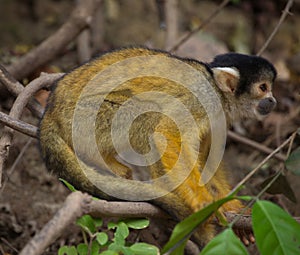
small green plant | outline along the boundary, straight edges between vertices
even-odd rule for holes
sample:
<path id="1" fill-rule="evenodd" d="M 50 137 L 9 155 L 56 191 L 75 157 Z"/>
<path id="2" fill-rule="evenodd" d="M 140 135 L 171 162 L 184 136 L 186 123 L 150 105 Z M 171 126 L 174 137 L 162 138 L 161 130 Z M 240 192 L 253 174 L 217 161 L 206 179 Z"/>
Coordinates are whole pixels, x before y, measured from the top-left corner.
<path id="1" fill-rule="evenodd" d="M 76 246 L 61 246 L 58 252 L 58 255 L 117 255 L 121 254 L 128 255 L 155 255 L 160 254 L 158 247 L 145 243 L 138 243 L 130 244 L 126 242 L 126 238 L 128 237 L 130 232 L 129 229 L 143 229 L 149 226 L 149 219 L 131 219 L 119 220 L 117 223 L 113 222 L 109 222 L 105 231 L 99 229 L 104 226 L 102 219 L 93 218 L 89 215 L 84 215 L 75 222 L 82 230 L 84 241 Z M 72 192 L 76 191 L 75 187 L 63 179 L 60 179 L 67 187 Z M 108 233 L 109 230 L 114 231 L 113 238 L 110 239 Z"/>
<path id="2" fill-rule="evenodd" d="M 77 220 L 76 224 L 82 228 L 84 239 L 84 243 L 81 243 L 76 246 L 63 246 L 58 250 L 58 255 L 117 255 L 121 254 L 128 255 L 155 255 L 159 254 L 158 248 L 152 245 L 145 243 L 138 243 L 130 244 L 126 242 L 126 238 L 128 237 L 130 232 L 128 228 L 135 229 L 142 229 L 146 228 L 149 224 L 149 220 L 145 219 L 129 219 L 121 221 L 116 222 L 109 222 L 106 229 L 101 231 L 99 230 L 103 225 L 103 221 L 100 219 L 95 219 L 89 215 L 85 215 Z M 113 232 L 113 238 L 110 239 L 107 233 L 111 229 Z"/>
<path id="3" fill-rule="evenodd" d="M 295 255 L 300 254 L 300 224 L 295 220 L 286 212 L 278 206 L 271 202 L 258 200 L 254 204 L 252 212 L 252 221 L 255 239 L 261 255 L 267 255 L 271 254 L 282 255 Z M 169 241 L 163 249 L 163 254 L 178 255 L 183 255 L 186 242 L 189 238 L 195 228 L 196 228 L 208 218 L 216 209 L 229 200 L 233 199 L 233 197 L 228 197 L 217 201 L 209 205 L 203 209 L 195 213 L 176 225 Z M 238 255 L 249 255 L 245 247 L 234 233 L 230 224 L 229 224 L 227 228 L 208 243 L 199 255 L 233 254 Z"/>

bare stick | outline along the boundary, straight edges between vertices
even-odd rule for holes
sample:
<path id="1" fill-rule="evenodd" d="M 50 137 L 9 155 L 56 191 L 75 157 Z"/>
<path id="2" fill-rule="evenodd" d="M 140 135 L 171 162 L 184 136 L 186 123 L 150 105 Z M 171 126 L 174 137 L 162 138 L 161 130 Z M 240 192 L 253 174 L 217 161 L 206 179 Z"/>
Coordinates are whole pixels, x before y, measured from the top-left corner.
<path id="1" fill-rule="evenodd" d="M 96 217 L 114 217 L 118 218 L 122 217 L 127 218 L 135 218 L 140 217 L 153 218 L 157 218 L 166 219 L 171 217 L 164 212 L 164 211 L 157 207 L 149 203 L 145 202 L 118 202 L 101 200 L 97 200 L 92 202 L 90 206 L 90 214 Z"/>
<path id="2" fill-rule="evenodd" d="M 178 37 L 178 0 L 167 0 L 165 3 L 166 23 L 166 34 L 165 45 L 165 49 L 170 49 L 175 41 Z"/>
<path id="3" fill-rule="evenodd" d="M 90 59 L 92 55 L 91 48 L 91 33 L 90 29 L 86 28 L 80 34 L 77 39 L 77 48 L 78 60 L 81 65 Z"/>
<path id="4" fill-rule="evenodd" d="M 255 168 L 244 178 L 240 181 L 230 193 L 232 194 L 233 193 L 242 185 L 252 177 L 264 164 L 278 152 L 290 142 L 294 138 L 297 133 L 297 131 L 295 131 L 291 136 L 278 147 L 270 154 L 263 160 L 262 160 L 260 164 Z"/>
<path id="5" fill-rule="evenodd" d="M 10 114 L 11 117 L 19 119 L 30 98 L 38 91 L 43 88 L 46 87 L 53 85 L 54 82 L 61 77 L 62 77 L 63 74 L 59 73 L 53 74 L 48 74 L 42 73 L 40 77 L 34 80 L 28 84 L 18 96 L 15 101 L 11 109 Z"/>
<path id="6" fill-rule="evenodd" d="M 101 1 L 102 0 L 86 0 L 80 2 L 72 12 L 70 17 L 66 23 L 64 23 L 60 29 L 27 54 L 21 57 L 20 59 L 10 66 L 7 67 L 8 71 L 18 80 L 27 76 L 34 70 L 42 65 L 46 64 L 48 62 L 56 56 L 78 35 L 84 28 L 88 26 L 92 18 L 94 12 L 97 8 Z"/>
<path id="7" fill-rule="evenodd" d="M 1 82 L 7 89 L 12 95 L 17 96 L 24 88 L 24 86 L 15 79 L 7 70 L 4 66 L 0 64 L 0 80 Z"/>
<path id="8" fill-rule="evenodd" d="M 259 151 L 263 152 L 267 154 L 269 154 L 273 152 L 273 150 L 266 146 L 259 144 L 259 143 L 242 136 L 235 133 L 231 131 L 228 132 L 228 137 L 229 137 L 234 140 L 245 144 L 259 150 Z M 278 153 L 274 155 L 275 158 L 281 161 L 285 161 L 286 159 L 286 157 L 280 153 Z"/>
<path id="9" fill-rule="evenodd" d="M 271 34 L 260 50 L 259 50 L 257 54 L 259 57 L 266 48 L 269 44 L 277 32 L 279 28 L 288 14 L 290 14 L 290 11 L 289 11 L 293 3 L 293 0 L 289 0 L 286 5 L 284 10 L 283 11 L 279 21 L 275 28 L 272 32 Z"/>
<path id="10" fill-rule="evenodd" d="M 204 20 L 202 24 L 200 25 L 195 29 L 188 33 L 180 39 L 179 40 L 170 50 L 170 52 L 174 52 L 184 43 L 193 35 L 201 30 L 207 25 L 210 23 L 213 18 L 219 14 L 219 12 L 231 1 L 229 0 L 223 0 L 223 1 L 213 13 L 205 20 Z"/>
<path id="11" fill-rule="evenodd" d="M 0 112 L 0 122 L 1 122 L 7 126 L 24 134 L 34 138 L 37 138 L 37 127 L 34 126 L 20 120 L 15 119 L 4 113 Z"/>

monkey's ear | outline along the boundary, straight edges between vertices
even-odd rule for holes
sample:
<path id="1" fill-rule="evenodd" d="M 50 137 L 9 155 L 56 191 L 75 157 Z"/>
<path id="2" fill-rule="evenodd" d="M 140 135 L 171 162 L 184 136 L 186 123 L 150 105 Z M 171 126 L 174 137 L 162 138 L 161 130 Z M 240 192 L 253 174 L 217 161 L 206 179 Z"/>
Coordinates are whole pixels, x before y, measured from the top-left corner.
<path id="1" fill-rule="evenodd" d="M 240 76 L 238 71 L 234 68 L 224 67 L 214 67 L 216 68 L 212 68 L 212 69 L 217 86 L 224 92 L 234 93 L 235 92 L 238 85 L 239 80 Z"/>

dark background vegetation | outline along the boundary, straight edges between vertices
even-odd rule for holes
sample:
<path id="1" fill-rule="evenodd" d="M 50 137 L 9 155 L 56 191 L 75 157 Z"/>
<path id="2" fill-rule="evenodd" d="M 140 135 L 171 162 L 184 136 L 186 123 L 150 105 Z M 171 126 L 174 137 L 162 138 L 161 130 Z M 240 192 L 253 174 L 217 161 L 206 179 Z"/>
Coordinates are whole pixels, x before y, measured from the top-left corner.
<path id="1" fill-rule="evenodd" d="M 16 254 L 37 231 L 50 219 L 60 206 L 69 192 L 65 188 L 55 177 L 48 173 L 40 156 L 36 140 L 21 134 L 16 134 L 4 172 L 3 186 L 0 190 L 0 254 Z M 294 131 L 300 126 L 300 84 L 300 1 L 295 1 L 291 12 L 266 50 L 263 55 L 275 64 L 279 74 L 274 89 L 274 94 L 278 101 L 277 109 L 263 122 L 247 121 L 237 124 L 235 130 L 252 139 L 273 149 L 277 147 Z M 240 0 L 230 4 L 201 31 L 197 33 L 178 50 L 177 54 L 209 61 L 216 54 L 231 51 L 255 54 L 264 43 L 276 25 L 287 1 L 276 0 L 256 1 Z M 72 0 L 0 0 L 0 63 L 7 66 L 29 51 L 53 33 L 66 21 L 76 2 Z M 135 0 L 104 0 L 100 10 L 100 24 L 97 28 L 97 44 L 91 46 L 93 56 L 118 47 L 133 45 L 145 45 L 152 48 L 166 48 L 163 21 L 159 16 L 158 8 L 154 0 L 145 1 Z M 259 150 L 229 139 L 225 157 L 233 184 L 238 182 L 266 156 Z M 178 37 L 200 25 L 217 7 L 220 1 L 180 0 L 178 7 Z M 80 64 L 78 56 L 78 45 L 76 41 L 70 43 L 60 55 L 22 80 L 24 84 L 39 76 L 40 72 L 67 72 Z M 251 195 L 257 194 L 261 188 L 260 184 L 279 169 L 281 162 L 273 158 L 247 183 L 243 193 Z M 57 246 L 78 243 L 80 230 L 71 225 L 58 240 L 44 254 L 56 254 Z M 285 196 L 265 194 L 264 198 L 269 199 L 277 203 L 294 216 L 300 216 L 300 203 L 291 203 Z M 300 178 L 288 173 L 287 178 L 296 197 L 300 197 L 299 185 Z M 0 111 L 8 112 L 13 102 L 13 97 L 1 95 Z M 36 125 L 39 121 L 26 109 L 22 120 Z M 48 92 L 37 94 L 38 99 L 44 105 Z M 300 145 L 300 139 L 296 138 L 294 148 Z M 0 134 L 4 125 L 0 124 Z"/>

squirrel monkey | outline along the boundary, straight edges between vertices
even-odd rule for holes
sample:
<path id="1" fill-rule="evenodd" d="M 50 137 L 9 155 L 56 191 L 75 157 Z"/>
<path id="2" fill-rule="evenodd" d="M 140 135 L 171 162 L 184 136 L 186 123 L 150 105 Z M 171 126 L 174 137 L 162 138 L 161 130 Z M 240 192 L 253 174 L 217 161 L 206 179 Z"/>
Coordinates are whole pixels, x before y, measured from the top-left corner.
<path id="1" fill-rule="evenodd" d="M 147 200 L 159 206 L 179 221 L 212 202 L 225 196 L 230 192 L 227 175 L 222 162 L 218 158 L 224 149 L 227 126 L 234 121 L 246 118 L 260 118 L 268 114 L 276 106 L 276 101 L 272 94 L 272 86 L 277 72 L 271 63 L 261 57 L 232 53 L 217 56 L 211 63 L 207 64 L 195 60 L 176 57 L 166 52 L 141 48 L 126 48 L 107 53 L 75 69 L 60 79 L 51 95 L 39 128 L 40 145 L 47 167 L 72 184 L 78 189 L 107 200 L 129 200 L 136 201 Z M 195 232 L 194 238 L 201 248 L 216 234 L 216 226 L 208 221 Z M 220 210 L 238 212 L 243 207 L 239 201 L 232 201 L 225 204 Z"/>

